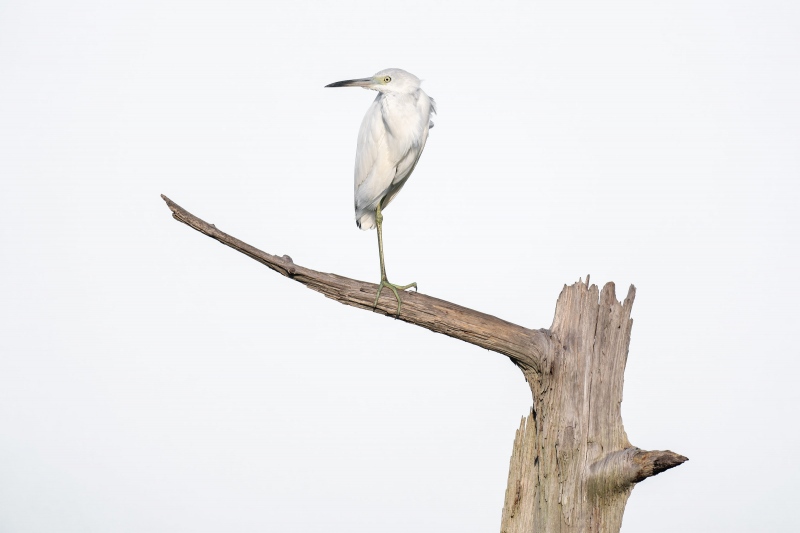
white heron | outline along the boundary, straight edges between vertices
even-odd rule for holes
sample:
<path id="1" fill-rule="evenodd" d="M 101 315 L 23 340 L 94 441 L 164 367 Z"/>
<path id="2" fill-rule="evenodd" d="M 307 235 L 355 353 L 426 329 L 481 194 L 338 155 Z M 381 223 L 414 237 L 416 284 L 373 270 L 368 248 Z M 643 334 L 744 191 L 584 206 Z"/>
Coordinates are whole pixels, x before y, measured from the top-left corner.
<path id="1" fill-rule="evenodd" d="M 395 197 L 411 175 L 425 146 L 429 131 L 433 126 L 431 115 L 436 112 L 435 103 L 420 87 L 421 82 L 415 75 L 400 69 L 394 68 L 383 70 L 368 78 L 341 81 L 329 84 L 325 87 L 358 87 L 378 91 L 378 95 L 365 114 L 358 135 L 354 177 L 354 198 L 356 223 L 363 231 L 377 227 L 381 277 L 374 306 L 376 306 L 383 286 L 392 290 L 398 301 L 397 316 L 400 312 L 401 300 L 398 292 L 417 286 L 416 282 L 406 285 L 397 285 L 389 282 L 386 275 L 383 251 L 382 226 L 382 212 Z"/>

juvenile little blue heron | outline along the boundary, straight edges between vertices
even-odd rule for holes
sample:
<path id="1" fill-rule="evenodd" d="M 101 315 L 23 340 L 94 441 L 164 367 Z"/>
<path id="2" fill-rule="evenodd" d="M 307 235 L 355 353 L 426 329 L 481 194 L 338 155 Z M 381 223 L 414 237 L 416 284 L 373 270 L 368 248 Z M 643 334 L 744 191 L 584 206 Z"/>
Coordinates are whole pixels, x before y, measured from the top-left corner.
<path id="1" fill-rule="evenodd" d="M 376 306 L 383 286 L 392 290 L 398 301 L 397 313 L 399 317 L 401 300 L 398 292 L 417 286 L 416 282 L 406 285 L 397 285 L 389 282 L 386 275 L 383 251 L 382 226 L 382 212 L 395 197 L 411 175 L 425 146 L 429 130 L 433 126 L 431 116 L 436 110 L 434 101 L 420 87 L 421 82 L 415 75 L 400 69 L 394 68 L 383 70 L 368 78 L 341 81 L 329 84 L 325 87 L 358 87 L 378 91 L 378 95 L 365 114 L 358 135 L 354 177 L 354 198 L 356 223 L 363 231 L 377 227 L 381 277 L 374 306 Z"/>

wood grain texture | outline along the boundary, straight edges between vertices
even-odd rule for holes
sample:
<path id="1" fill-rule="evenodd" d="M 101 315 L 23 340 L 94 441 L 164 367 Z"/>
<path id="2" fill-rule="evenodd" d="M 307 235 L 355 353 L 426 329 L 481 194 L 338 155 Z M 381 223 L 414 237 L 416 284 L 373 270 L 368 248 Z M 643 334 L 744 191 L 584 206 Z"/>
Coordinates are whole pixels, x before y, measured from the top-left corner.
<path id="1" fill-rule="evenodd" d="M 627 499 L 635 483 L 684 462 L 686 458 L 670 452 L 645 452 L 630 445 L 622 423 L 621 410 L 623 379 L 632 325 L 630 316 L 636 289 L 631 285 L 624 302 L 616 301 L 614 283 L 607 283 L 601 291 L 587 280 L 564 288 L 558 300 L 551 332 L 551 352 L 544 359 L 551 364 L 527 375 L 534 399 L 534 406 L 529 417 L 523 419 L 514 443 L 501 528 L 502 533 L 559 532 L 619 532 Z"/>
<path id="2" fill-rule="evenodd" d="M 621 409 L 624 375 L 633 321 L 630 317 L 636 290 L 632 285 L 622 303 L 616 299 L 614 283 L 607 283 L 602 290 L 586 281 L 564 287 L 558 299 L 553 324 L 549 329 L 529 329 L 462 306 L 419 293 L 404 292 L 399 319 L 508 356 L 521 370 L 532 391 L 533 405 L 529 416 L 523 417 L 514 441 L 501 524 L 501 533 L 534 533 L 619 532 L 626 501 L 636 483 L 685 462 L 687 458 L 670 451 L 644 451 L 631 445 L 622 424 Z M 162 196 L 176 220 L 252 258 L 275 271 L 341 303 L 395 317 L 396 301 L 390 291 L 384 291 L 376 309 L 372 308 L 378 285 L 337 275 L 318 272 L 295 264 L 290 257 L 270 255 L 221 231 Z"/>
<path id="3" fill-rule="evenodd" d="M 510 357 L 520 368 L 533 369 L 538 368 L 540 356 L 548 350 L 549 336 L 542 331 L 525 328 L 490 315 L 420 293 L 407 291 L 401 294 L 403 302 L 400 315 L 396 316 L 397 302 L 391 291 L 383 290 L 377 307 L 372 309 L 378 285 L 333 274 L 320 272 L 295 264 L 289 256 L 271 255 L 221 231 L 214 226 L 197 217 L 162 195 L 174 218 L 200 232 L 252 258 L 282 275 L 301 283 L 307 287 L 343 304 L 369 310 L 474 344 Z"/>

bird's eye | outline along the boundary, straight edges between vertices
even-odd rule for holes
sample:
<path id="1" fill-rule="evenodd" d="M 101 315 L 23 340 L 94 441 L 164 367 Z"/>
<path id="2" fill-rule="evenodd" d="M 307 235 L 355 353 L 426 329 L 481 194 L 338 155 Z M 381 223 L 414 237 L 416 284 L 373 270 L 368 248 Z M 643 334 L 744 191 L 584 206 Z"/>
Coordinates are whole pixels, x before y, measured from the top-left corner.
<path id="1" fill-rule="evenodd" d="M 387 83 L 391 82 L 392 78 L 388 76 L 386 76 L 383 81 L 385 82 L 383 83 Z"/>

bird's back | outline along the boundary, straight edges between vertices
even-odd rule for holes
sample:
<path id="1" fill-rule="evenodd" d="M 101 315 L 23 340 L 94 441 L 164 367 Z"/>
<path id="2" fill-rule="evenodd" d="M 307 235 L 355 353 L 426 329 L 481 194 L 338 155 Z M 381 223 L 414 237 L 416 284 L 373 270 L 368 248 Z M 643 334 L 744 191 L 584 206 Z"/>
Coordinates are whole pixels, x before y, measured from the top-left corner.
<path id="1" fill-rule="evenodd" d="M 409 93 L 379 93 L 368 110 L 362 122 L 359 134 L 355 166 L 355 211 L 357 224 L 363 230 L 375 228 L 375 210 L 380 201 L 382 209 L 387 206 L 402 187 L 414 169 L 424 148 L 431 123 L 430 118 L 435 109 L 435 103 L 421 88 Z"/>

